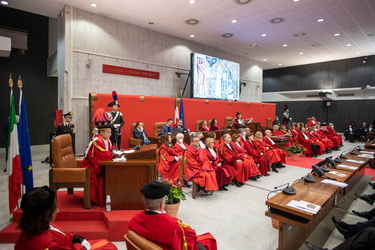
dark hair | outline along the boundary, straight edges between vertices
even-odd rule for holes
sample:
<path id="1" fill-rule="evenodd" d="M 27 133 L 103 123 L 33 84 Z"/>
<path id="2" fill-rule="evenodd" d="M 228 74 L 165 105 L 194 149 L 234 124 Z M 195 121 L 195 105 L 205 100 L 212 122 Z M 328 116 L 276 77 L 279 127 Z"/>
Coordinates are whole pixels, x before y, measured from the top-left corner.
<path id="1" fill-rule="evenodd" d="M 135 127 L 138 128 L 138 127 L 141 122 L 142 121 L 138 121 L 138 123 L 137 121 Z"/>
<path id="2" fill-rule="evenodd" d="M 55 193 L 51 189 L 46 186 L 36 188 L 23 195 L 21 203 L 21 208 L 23 212 L 21 216 L 17 227 L 27 234 L 30 238 L 37 235 L 41 235 L 43 232 L 48 230 L 52 221 L 52 217 L 55 212 L 57 208 L 56 206 Z"/>
<path id="3" fill-rule="evenodd" d="M 216 133 L 213 131 L 209 131 L 211 132 L 208 132 L 207 136 L 208 138 L 212 138 L 215 139 L 216 137 Z"/>
<path id="4" fill-rule="evenodd" d="M 211 124 L 211 126 L 215 125 L 215 121 L 218 121 L 216 119 L 212 119 L 211 122 L 210 126 Z"/>
<path id="5" fill-rule="evenodd" d="M 240 138 L 240 135 L 238 133 L 234 133 L 232 136 L 232 140 L 234 141 L 239 138 Z"/>
<path id="6" fill-rule="evenodd" d="M 170 136 L 171 137 L 173 136 L 170 134 L 164 134 L 166 135 L 162 135 L 161 138 L 161 142 L 164 143 L 168 144 L 169 140 L 168 142 Z"/>
<path id="7" fill-rule="evenodd" d="M 168 122 L 173 121 L 170 117 L 167 121 Z"/>
<path id="8" fill-rule="evenodd" d="M 254 136 L 254 133 L 250 132 L 252 133 L 247 133 L 245 137 L 247 139 L 249 139 L 250 136 Z"/>
<path id="9" fill-rule="evenodd" d="M 229 133 L 229 130 L 225 129 L 223 129 L 222 132 L 222 136 L 223 136 L 228 133 Z"/>

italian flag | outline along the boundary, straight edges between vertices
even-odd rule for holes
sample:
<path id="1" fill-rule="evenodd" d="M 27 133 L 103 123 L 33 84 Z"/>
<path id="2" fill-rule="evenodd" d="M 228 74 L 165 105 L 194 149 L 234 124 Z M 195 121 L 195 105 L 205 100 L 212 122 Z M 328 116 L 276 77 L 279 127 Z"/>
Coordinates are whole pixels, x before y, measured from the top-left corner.
<path id="1" fill-rule="evenodd" d="M 174 122 L 174 126 L 176 126 L 179 119 L 180 119 L 179 116 L 179 112 L 178 105 L 177 96 L 176 98 L 175 103 L 175 107 Z"/>
<path id="2" fill-rule="evenodd" d="M 21 168 L 20 158 L 19 154 L 18 135 L 17 129 L 15 109 L 14 100 L 14 94 L 12 89 L 11 91 L 10 112 L 9 119 L 8 142 L 8 147 L 7 170 L 8 176 L 9 206 L 9 211 L 11 215 L 16 208 L 18 201 L 21 196 L 22 175 Z"/>

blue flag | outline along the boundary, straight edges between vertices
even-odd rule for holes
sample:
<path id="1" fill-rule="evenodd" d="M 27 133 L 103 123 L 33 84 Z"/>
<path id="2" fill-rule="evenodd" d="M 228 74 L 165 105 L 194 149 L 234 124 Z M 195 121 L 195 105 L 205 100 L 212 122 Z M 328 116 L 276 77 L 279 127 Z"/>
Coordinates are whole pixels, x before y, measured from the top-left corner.
<path id="1" fill-rule="evenodd" d="M 183 100 L 181 97 L 180 102 L 179 118 L 182 120 L 183 125 L 186 126 L 185 124 L 184 115 L 184 109 Z"/>
<path id="2" fill-rule="evenodd" d="M 20 101 L 19 114 L 18 133 L 19 151 L 21 162 L 22 170 L 23 184 L 26 188 L 26 192 L 27 192 L 34 188 L 33 177 L 32 159 L 30 145 L 30 139 L 28 125 L 28 120 L 27 116 L 25 103 L 24 98 L 22 93 L 22 89 L 20 89 Z"/>

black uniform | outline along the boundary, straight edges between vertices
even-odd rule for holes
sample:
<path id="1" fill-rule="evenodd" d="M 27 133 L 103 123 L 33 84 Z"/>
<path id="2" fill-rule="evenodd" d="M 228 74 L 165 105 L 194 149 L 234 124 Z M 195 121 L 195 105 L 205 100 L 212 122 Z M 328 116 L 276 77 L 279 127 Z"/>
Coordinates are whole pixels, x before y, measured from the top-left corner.
<path id="1" fill-rule="evenodd" d="M 124 124 L 122 113 L 117 111 L 110 111 L 112 112 L 108 112 L 108 114 L 110 118 L 110 124 L 112 124 L 113 125 L 111 138 L 110 139 L 112 143 L 116 143 L 117 147 L 120 148 L 121 142 L 121 128 Z"/>
<path id="2" fill-rule="evenodd" d="M 68 123 L 64 122 L 64 123 L 59 124 L 56 131 L 56 136 L 64 134 L 72 134 L 74 129 L 74 124 L 70 123 Z"/>

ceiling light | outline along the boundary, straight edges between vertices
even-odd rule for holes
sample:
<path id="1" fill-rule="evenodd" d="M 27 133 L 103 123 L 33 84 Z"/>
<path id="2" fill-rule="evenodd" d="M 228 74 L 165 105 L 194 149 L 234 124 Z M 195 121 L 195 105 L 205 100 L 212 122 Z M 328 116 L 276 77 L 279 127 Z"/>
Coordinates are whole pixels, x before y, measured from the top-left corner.
<path id="1" fill-rule="evenodd" d="M 292 0 L 295 2 L 299 2 L 301 0 Z"/>
<path id="2" fill-rule="evenodd" d="M 310 46 L 314 47 L 318 47 L 322 45 L 321 43 L 315 43 L 317 44 L 313 44 Z"/>
<path id="3" fill-rule="evenodd" d="M 222 36 L 226 38 L 233 37 L 233 34 L 231 33 L 226 33 L 222 35 Z"/>
<path id="4" fill-rule="evenodd" d="M 283 47 L 287 47 L 288 45 L 287 44 L 283 44 Z"/>
<path id="5" fill-rule="evenodd" d="M 305 53 L 301 52 L 298 54 L 302 55 Z"/>
<path id="6" fill-rule="evenodd" d="M 334 36 L 339 36 L 340 34 L 339 33 L 335 33 Z"/>
<path id="7" fill-rule="evenodd" d="M 264 58 L 263 61 L 266 61 L 268 59 Z"/>
<path id="8" fill-rule="evenodd" d="M 356 52 L 357 55 L 361 53 L 360 52 Z"/>
<path id="9" fill-rule="evenodd" d="M 282 64 L 277 64 L 280 66 L 282 66 Z"/>
<path id="10" fill-rule="evenodd" d="M 260 44 L 255 43 L 248 45 L 252 48 L 261 46 L 260 45 Z"/>
<path id="11" fill-rule="evenodd" d="M 190 35 L 191 38 L 194 38 L 196 36 L 194 35 Z"/>
<path id="12" fill-rule="evenodd" d="M 306 35 L 308 33 L 302 32 L 301 33 L 297 33 L 293 35 L 296 37 L 301 37 Z"/>
<path id="13" fill-rule="evenodd" d="M 195 0 L 190 0 L 189 3 L 191 4 L 195 4 L 196 3 Z"/>
<path id="14" fill-rule="evenodd" d="M 153 25 L 155 23 L 153 22 L 149 22 L 150 25 Z"/>
<path id="15" fill-rule="evenodd" d="M 191 18 L 191 19 L 186 20 L 185 23 L 189 24 L 190 25 L 195 25 L 199 23 L 199 20 Z"/>
<path id="16" fill-rule="evenodd" d="M 4 0 L 0 2 L 2 3 L 0 4 L 6 5 L 10 4 L 6 1 Z"/>
<path id="17" fill-rule="evenodd" d="M 375 36 L 375 32 L 367 34 L 367 36 Z"/>
<path id="18" fill-rule="evenodd" d="M 350 47 L 351 45 L 352 44 L 347 44 L 346 46 Z"/>
<path id="19" fill-rule="evenodd" d="M 260 35 L 263 37 L 268 36 L 265 34 Z"/>
<path id="20" fill-rule="evenodd" d="M 274 24 L 280 23 L 284 21 L 285 21 L 285 19 L 281 17 L 279 17 L 277 18 L 271 19 L 270 22 Z"/>
<path id="21" fill-rule="evenodd" d="M 92 2 L 91 7 L 96 8 L 97 6 L 97 4 L 93 3 Z"/>
<path id="22" fill-rule="evenodd" d="M 235 3 L 239 5 L 243 5 L 248 4 L 252 2 L 252 0 L 234 0 Z"/>
<path id="23" fill-rule="evenodd" d="M 323 22 L 325 20 L 322 18 L 320 19 L 318 19 L 317 22 Z"/>
<path id="24" fill-rule="evenodd" d="M 230 22 L 234 23 L 237 23 L 237 20 L 233 20 Z"/>

